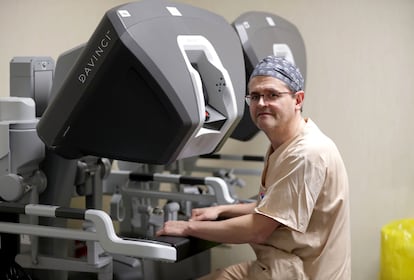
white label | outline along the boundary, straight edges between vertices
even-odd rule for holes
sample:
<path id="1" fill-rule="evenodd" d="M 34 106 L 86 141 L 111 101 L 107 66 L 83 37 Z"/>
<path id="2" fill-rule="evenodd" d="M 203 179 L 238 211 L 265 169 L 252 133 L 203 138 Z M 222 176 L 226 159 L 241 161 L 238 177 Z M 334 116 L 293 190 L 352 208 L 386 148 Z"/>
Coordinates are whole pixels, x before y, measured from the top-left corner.
<path id="1" fill-rule="evenodd" d="M 20 243 L 24 245 L 31 245 L 31 243 L 30 236 L 26 234 L 21 234 L 20 237 Z"/>
<path id="2" fill-rule="evenodd" d="M 267 23 L 271 26 L 275 26 L 275 23 L 271 17 L 266 17 L 266 19 Z"/>
<path id="3" fill-rule="evenodd" d="M 131 16 L 129 12 L 126 10 L 118 10 L 119 15 L 122 17 L 130 17 Z"/>
<path id="4" fill-rule="evenodd" d="M 182 15 L 179 10 L 175 7 L 166 7 L 168 11 L 169 11 L 171 15 L 176 16 L 182 16 Z"/>

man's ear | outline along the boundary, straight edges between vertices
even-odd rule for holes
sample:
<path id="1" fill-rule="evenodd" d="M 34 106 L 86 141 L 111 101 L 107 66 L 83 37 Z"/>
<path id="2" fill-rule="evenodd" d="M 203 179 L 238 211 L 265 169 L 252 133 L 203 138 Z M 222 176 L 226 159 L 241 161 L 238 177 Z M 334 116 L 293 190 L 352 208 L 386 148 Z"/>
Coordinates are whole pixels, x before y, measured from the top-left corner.
<path id="1" fill-rule="evenodd" d="M 303 90 L 296 92 L 295 96 L 296 98 L 296 106 L 299 108 L 297 109 L 302 109 L 304 100 L 304 96 L 305 94 Z"/>

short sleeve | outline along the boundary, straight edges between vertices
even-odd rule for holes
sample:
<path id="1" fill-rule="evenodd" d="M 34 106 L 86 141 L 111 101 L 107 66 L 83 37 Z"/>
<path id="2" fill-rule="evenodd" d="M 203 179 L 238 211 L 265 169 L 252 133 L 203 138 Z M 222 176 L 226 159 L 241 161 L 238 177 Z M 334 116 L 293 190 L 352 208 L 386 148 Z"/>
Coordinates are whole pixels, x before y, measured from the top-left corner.
<path id="1" fill-rule="evenodd" d="M 319 154 L 313 155 L 302 155 L 292 154 L 280 160 L 272 162 L 270 158 L 264 179 L 264 184 L 261 188 L 259 201 L 255 211 L 259 213 L 275 219 L 280 223 L 296 231 L 305 232 L 309 223 L 316 201 L 323 186 L 326 176 L 326 169 L 323 158 Z"/>

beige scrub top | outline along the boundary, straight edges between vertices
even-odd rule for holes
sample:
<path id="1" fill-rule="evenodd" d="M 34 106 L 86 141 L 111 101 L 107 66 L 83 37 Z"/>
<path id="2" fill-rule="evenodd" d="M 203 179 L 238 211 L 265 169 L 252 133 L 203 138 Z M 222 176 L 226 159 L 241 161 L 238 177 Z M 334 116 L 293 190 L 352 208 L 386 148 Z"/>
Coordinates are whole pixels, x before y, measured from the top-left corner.
<path id="1" fill-rule="evenodd" d="M 341 156 L 333 142 L 321 132 L 314 122 L 307 119 L 302 131 L 295 137 L 275 150 L 269 147 L 263 172 L 258 204 L 255 211 L 276 220 L 281 224 L 272 234 L 264 244 L 251 244 L 257 256 L 258 262 L 271 273 L 273 279 L 302 279 L 333 280 L 337 279 L 346 280 L 351 279 L 351 256 L 348 177 Z M 290 258 L 290 261 L 282 261 Z"/>

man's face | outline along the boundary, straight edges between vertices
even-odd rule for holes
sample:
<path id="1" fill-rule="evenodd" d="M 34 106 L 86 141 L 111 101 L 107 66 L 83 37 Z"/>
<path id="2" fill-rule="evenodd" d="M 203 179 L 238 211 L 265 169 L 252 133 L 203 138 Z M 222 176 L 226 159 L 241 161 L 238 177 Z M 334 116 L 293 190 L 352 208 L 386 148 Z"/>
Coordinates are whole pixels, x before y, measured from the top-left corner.
<path id="1" fill-rule="evenodd" d="M 252 120 L 259 129 L 263 130 L 266 134 L 275 129 L 283 131 L 285 126 L 289 126 L 292 122 L 296 115 L 298 106 L 294 93 L 287 87 L 285 83 L 271 76 L 255 76 L 250 81 L 248 86 L 249 94 L 251 98 L 249 107 Z"/>

